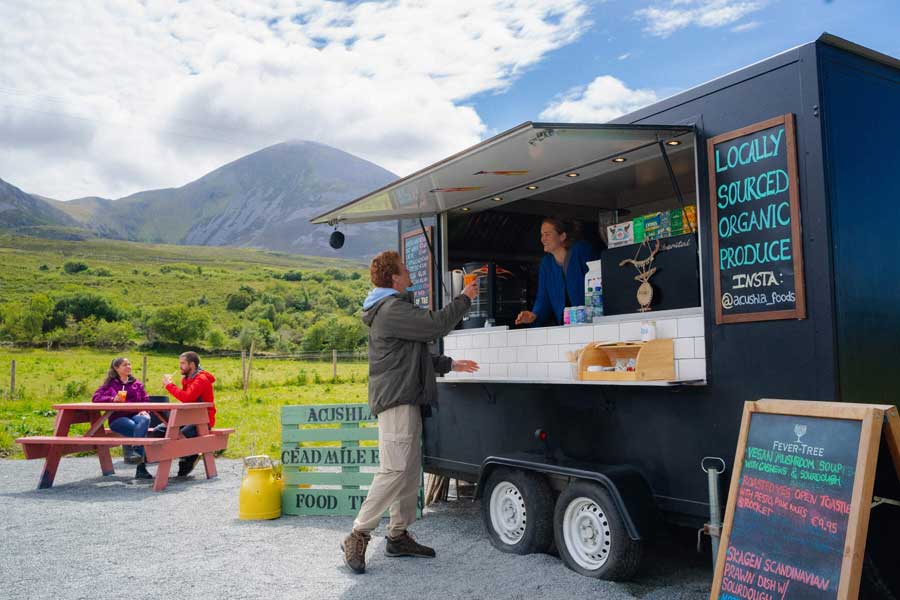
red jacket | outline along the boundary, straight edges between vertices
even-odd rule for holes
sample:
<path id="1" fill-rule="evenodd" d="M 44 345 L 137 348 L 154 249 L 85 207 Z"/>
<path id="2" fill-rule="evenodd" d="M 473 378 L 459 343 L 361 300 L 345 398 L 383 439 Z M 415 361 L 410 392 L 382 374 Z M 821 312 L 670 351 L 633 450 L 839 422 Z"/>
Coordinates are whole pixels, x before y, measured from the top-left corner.
<path id="1" fill-rule="evenodd" d="M 186 377 L 182 379 L 180 390 L 174 383 L 167 385 L 165 389 L 174 397 L 181 402 L 203 402 L 214 403 L 213 383 L 215 382 L 215 377 L 210 373 L 199 369 L 191 378 Z M 209 419 L 209 426 L 213 427 L 215 423 L 216 408 L 213 406 L 208 409 Z"/>

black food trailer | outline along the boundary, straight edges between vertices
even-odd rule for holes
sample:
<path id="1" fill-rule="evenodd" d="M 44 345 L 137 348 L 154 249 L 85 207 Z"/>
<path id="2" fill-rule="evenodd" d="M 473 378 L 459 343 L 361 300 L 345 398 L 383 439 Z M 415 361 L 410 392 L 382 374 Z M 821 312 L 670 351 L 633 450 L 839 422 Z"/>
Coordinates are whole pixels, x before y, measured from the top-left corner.
<path id="1" fill-rule="evenodd" d="M 900 61 L 827 34 L 822 37 L 605 124 L 526 123 L 314 219 L 323 225 L 398 219 L 398 246 L 413 274 L 417 304 L 438 309 L 460 288 L 460 272 L 479 274 L 479 297 L 467 319 L 434 350 L 478 361 L 478 374 L 451 374 L 439 380 L 440 406 L 424 426 L 425 470 L 477 483 L 486 529 L 498 549 L 520 553 L 546 551 L 554 541 L 565 564 L 585 575 L 613 579 L 629 577 L 639 565 L 642 547 L 661 520 L 697 527 L 710 520 L 710 489 L 700 461 L 717 470 L 732 466 L 744 402 L 762 397 L 897 404 L 895 360 L 900 354 L 900 258 L 895 227 L 900 221 Z M 580 222 L 583 237 L 600 249 L 602 311 L 568 310 L 571 325 L 515 327 L 515 314 L 533 305 L 542 251 L 538 233 L 544 216 Z M 872 510 L 867 563 L 898 594 L 896 555 L 883 549 L 900 534 L 900 507 L 885 503 Z M 878 488 L 894 480 L 878 477 L 876 494 L 900 499 L 900 490 Z"/>

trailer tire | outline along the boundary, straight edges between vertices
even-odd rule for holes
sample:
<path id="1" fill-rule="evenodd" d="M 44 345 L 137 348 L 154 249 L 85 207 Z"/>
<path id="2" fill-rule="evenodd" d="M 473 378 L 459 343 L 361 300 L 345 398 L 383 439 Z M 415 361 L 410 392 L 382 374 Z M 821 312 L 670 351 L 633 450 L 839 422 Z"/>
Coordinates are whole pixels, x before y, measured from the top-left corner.
<path id="1" fill-rule="evenodd" d="M 584 576 L 613 581 L 627 580 L 634 575 L 640 565 L 643 553 L 642 541 L 631 539 L 619 511 L 605 488 L 595 483 L 576 479 L 562 492 L 557 500 L 554 515 L 554 532 L 559 555 L 567 567 Z"/>
<path id="2" fill-rule="evenodd" d="M 481 505 L 482 519 L 492 545 L 501 551 L 521 555 L 547 552 L 553 540 L 553 492 L 545 478 L 538 474 L 512 469 L 497 469 L 491 473 L 486 482 Z"/>

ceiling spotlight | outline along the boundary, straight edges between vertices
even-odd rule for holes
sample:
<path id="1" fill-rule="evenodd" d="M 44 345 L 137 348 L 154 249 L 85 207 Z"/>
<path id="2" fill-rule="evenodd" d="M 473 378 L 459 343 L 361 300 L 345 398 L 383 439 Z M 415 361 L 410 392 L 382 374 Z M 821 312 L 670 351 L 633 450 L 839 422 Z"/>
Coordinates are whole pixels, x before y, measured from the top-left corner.
<path id="1" fill-rule="evenodd" d="M 627 159 L 624 157 L 616 157 L 611 160 L 611 162 L 616 163 L 624 163 Z"/>
<path id="2" fill-rule="evenodd" d="M 528 190 L 534 190 L 538 189 L 538 186 L 536 185 L 530 185 L 526 186 L 527 191 Z"/>
<path id="3" fill-rule="evenodd" d="M 499 202 L 503 200 L 503 198 L 502 197 L 496 196 L 490 199 L 494 200 L 492 201 Z"/>
<path id="4" fill-rule="evenodd" d="M 463 212 L 469 212 L 470 210 L 470 208 L 468 207 L 462 207 L 461 210 Z"/>
<path id="5" fill-rule="evenodd" d="M 681 141 L 677 140 L 668 140 L 666 143 L 666 145 L 671 146 L 677 146 L 681 144 Z"/>
<path id="6" fill-rule="evenodd" d="M 569 172 L 571 173 L 567 173 L 566 176 L 571 178 L 578 177 L 579 175 L 579 173 L 575 172 Z"/>

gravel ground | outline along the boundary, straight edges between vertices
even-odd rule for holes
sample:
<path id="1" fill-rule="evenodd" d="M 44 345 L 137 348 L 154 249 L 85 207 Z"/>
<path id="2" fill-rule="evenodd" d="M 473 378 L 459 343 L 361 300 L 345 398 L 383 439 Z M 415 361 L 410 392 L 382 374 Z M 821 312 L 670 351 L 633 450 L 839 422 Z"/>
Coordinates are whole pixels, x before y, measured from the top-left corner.
<path id="1" fill-rule="evenodd" d="M 477 505 L 469 501 L 443 503 L 430 510 L 411 530 L 420 540 L 437 548 L 438 559 L 389 559 L 383 555 L 384 540 L 380 529 L 369 548 L 367 574 L 354 576 L 342 564 L 337 544 L 352 526 L 350 517 L 285 517 L 272 521 L 238 521 L 237 503 L 241 469 L 239 461 L 218 460 L 219 478 L 208 482 L 200 474 L 184 480 L 173 479 L 164 493 L 153 493 L 148 482 L 132 481 L 133 467 L 116 461 L 118 476 L 100 477 L 96 458 L 63 458 L 54 489 L 37 491 L 35 487 L 43 461 L 0 461 L 0 597 L 13 599 L 40 598 L 139 598 L 390 599 L 473 599 L 530 598 L 575 600 L 579 598 L 668 600 L 708 598 L 711 575 L 707 559 L 693 552 L 690 531 L 677 530 L 651 546 L 644 568 L 633 583 L 619 584 L 594 580 L 572 573 L 556 558 L 548 555 L 512 556 L 493 549 L 483 531 Z"/>

